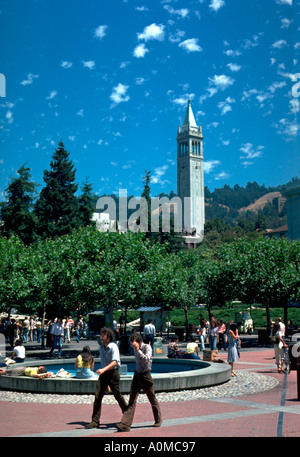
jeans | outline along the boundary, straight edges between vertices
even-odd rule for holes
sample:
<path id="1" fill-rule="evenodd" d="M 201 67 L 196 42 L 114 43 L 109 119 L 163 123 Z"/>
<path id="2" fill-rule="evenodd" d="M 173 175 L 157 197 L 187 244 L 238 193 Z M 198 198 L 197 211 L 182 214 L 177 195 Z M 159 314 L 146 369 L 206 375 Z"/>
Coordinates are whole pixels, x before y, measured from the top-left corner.
<path id="1" fill-rule="evenodd" d="M 61 356 L 62 348 L 62 336 L 60 335 L 53 335 L 53 343 L 52 347 L 50 351 L 50 356 L 53 352 L 55 348 L 56 349 L 57 345 L 58 347 L 58 354 L 59 358 Z"/>
<path id="2" fill-rule="evenodd" d="M 213 350 L 217 350 L 217 336 L 209 336 L 209 341 L 210 349 Z"/>
<path id="3" fill-rule="evenodd" d="M 205 348 L 204 337 L 202 334 L 200 337 L 200 349 L 202 352 Z"/>
<path id="4" fill-rule="evenodd" d="M 37 338 L 37 342 L 40 343 L 41 333 L 41 329 L 37 329 L 37 334 L 36 332 Z"/>
<path id="5" fill-rule="evenodd" d="M 28 328 L 23 328 L 23 342 L 26 343 L 28 342 L 28 336 L 29 328 L 27 327 Z"/>

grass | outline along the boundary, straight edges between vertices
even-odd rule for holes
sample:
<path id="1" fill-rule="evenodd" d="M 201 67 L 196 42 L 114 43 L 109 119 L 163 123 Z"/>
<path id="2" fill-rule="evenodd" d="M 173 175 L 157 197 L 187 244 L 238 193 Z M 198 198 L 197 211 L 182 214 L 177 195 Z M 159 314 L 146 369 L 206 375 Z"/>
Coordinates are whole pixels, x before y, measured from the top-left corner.
<path id="1" fill-rule="evenodd" d="M 222 319 L 225 324 L 235 319 L 235 313 L 241 311 L 247 311 L 250 313 L 253 320 L 254 328 L 261 327 L 266 327 L 267 323 L 267 318 L 266 311 L 263 305 L 254 304 L 252 309 L 250 309 L 250 305 L 238 303 L 234 303 L 223 307 L 212 307 L 211 310 L 212 314 L 218 319 Z M 206 308 L 194 308 L 188 310 L 188 318 L 189 324 L 199 325 L 199 316 L 203 315 L 207 320 L 209 316 Z M 185 326 L 185 315 L 183 309 L 174 309 L 169 312 L 169 319 L 173 327 L 174 326 Z M 294 323 L 300 326 L 300 308 L 288 308 L 288 322 L 292 319 Z M 279 308 L 270 308 L 270 315 L 273 321 L 278 317 L 284 318 L 284 307 Z M 132 310 L 128 310 L 127 320 L 129 322 L 140 317 L 139 312 Z"/>

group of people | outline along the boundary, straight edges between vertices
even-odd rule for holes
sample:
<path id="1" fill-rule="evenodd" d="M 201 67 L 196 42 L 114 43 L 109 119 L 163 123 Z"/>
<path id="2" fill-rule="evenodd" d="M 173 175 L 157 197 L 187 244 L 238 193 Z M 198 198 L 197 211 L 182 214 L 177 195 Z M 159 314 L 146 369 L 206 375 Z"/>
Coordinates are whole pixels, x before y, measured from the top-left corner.
<path id="1" fill-rule="evenodd" d="M 16 339 L 21 339 L 25 343 L 29 341 L 35 341 L 40 342 L 41 334 L 42 323 L 40 319 L 36 316 L 25 317 L 25 319 L 15 318 L 9 316 L 6 318 L 1 318 L 0 329 L 0 333 L 5 335 L 6 342 L 10 344 L 12 350 L 14 343 Z"/>
<path id="2" fill-rule="evenodd" d="M 101 342 L 100 349 L 101 367 L 94 373 L 94 359 L 88 346 L 84 347 L 81 353 L 75 360 L 76 378 L 85 379 L 93 378 L 97 379 L 95 396 L 93 405 L 92 418 L 91 422 L 86 425 L 85 428 L 98 428 L 100 424 L 102 401 L 109 388 L 120 406 L 122 413 L 121 421 L 116 424 L 119 431 L 130 431 L 134 416 L 139 393 L 142 388 L 148 398 L 151 405 L 154 418 L 154 427 L 160 427 L 162 423 L 162 417 L 160 407 L 154 389 L 153 379 L 151 374 L 152 362 L 152 348 L 150 344 L 144 344 L 142 336 L 138 333 L 133 333 L 130 338 L 130 343 L 133 349 L 136 362 L 136 367 L 132 382 L 128 404 L 120 390 L 120 376 L 119 369 L 121 364 L 118 345 L 114 341 L 114 333 L 112 329 L 105 327 L 101 329 Z M 17 367 L 4 369 L 0 368 L 0 375 L 15 376 L 28 376 L 38 378 L 43 378 L 53 376 L 44 366 L 38 367 L 24 367 L 21 366 Z"/>
<path id="3" fill-rule="evenodd" d="M 222 319 L 217 319 L 212 314 L 210 321 L 209 321 L 202 316 L 200 316 L 199 321 L 199 325 L 197 329 L 197 334 L 199 335 L 200 343 L 200 350 L 205 350 L 205 344 L 208 343 L 211 350 L 220 350 L 222 349 L 227 350 L 228 343 L 227 336 L 229 329 L 223 321 Z M 234 322 L 231 321 L 229 325 Z"/>
<path id="4" fill-rule="evenodd" d="M 207 342 L 209 343 L 209 347 L 212 351 L 216 351 L 220 344 L 222 343 L 225 350 L 227 350 L 227 360 L 231 367 L 231 376 L 237 376 L 233 368 L 233 364 L 238 361 L 239 355 L 239 343 L 240 341 L 237 324 L 231 321 L 229 324 L 228 330 L 221 319 L 217 320 L 212 316 L 209 324 L 201 315 L 200 320 L 200 324 L 197 330 L 200 341 L 200 348 L 194 337 L 191 337 L 191 341 L 187 343 L 187 346 L 185 351 L 179 349 L 178 343 L 179 339 L 175 334 L 168 346 L 168 358 L 200 359 L 200 351 L 203 351 Z"/>

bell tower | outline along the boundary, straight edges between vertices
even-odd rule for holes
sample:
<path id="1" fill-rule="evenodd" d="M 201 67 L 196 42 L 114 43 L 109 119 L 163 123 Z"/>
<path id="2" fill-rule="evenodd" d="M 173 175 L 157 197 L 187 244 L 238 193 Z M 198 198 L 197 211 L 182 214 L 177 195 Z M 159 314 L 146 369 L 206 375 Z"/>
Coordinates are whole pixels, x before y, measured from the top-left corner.
<path id="1" fill-rule="evenodd" d="M 177 194 L 180 198 L 182 203 L 183 225 L 185 232 L 194 234 L 198 237 L 203 237 L 204 231 L 205 214 L 204 203 L 204 187 L 203 164 L 203 139 L 201 125 L 197 126 L 192 109 L 190 100 L 189 99 L 185 118 L 182 127 L 178 126 L 177 139 Z"/>

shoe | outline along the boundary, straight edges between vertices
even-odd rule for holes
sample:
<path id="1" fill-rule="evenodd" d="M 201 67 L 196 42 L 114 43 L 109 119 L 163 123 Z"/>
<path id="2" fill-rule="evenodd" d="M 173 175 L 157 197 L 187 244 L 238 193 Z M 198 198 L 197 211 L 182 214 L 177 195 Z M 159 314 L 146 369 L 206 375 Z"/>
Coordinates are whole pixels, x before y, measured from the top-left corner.
<path id="1" fill-rule="evenodd" d="M 162 421 L 158 421 L 154 423 L 153 427 L 160 427 L 162 423 Z"/>
<path id="2" fill-rule="evenodd" d="M 130 431 L 130 427 L 125 425 L 126 424 L 121 423 L 117 423 L 116 426 L 119 431 L 123 431 L 128 432 Z"/>
<path id="3" fill-rule="evenodd" d="M 96 423 L 92 421 L 92 422 L 86 425 L 85 424 L 85 429 L 87 429 L 98 428 L 99 426 L 100 425 Z"/>

